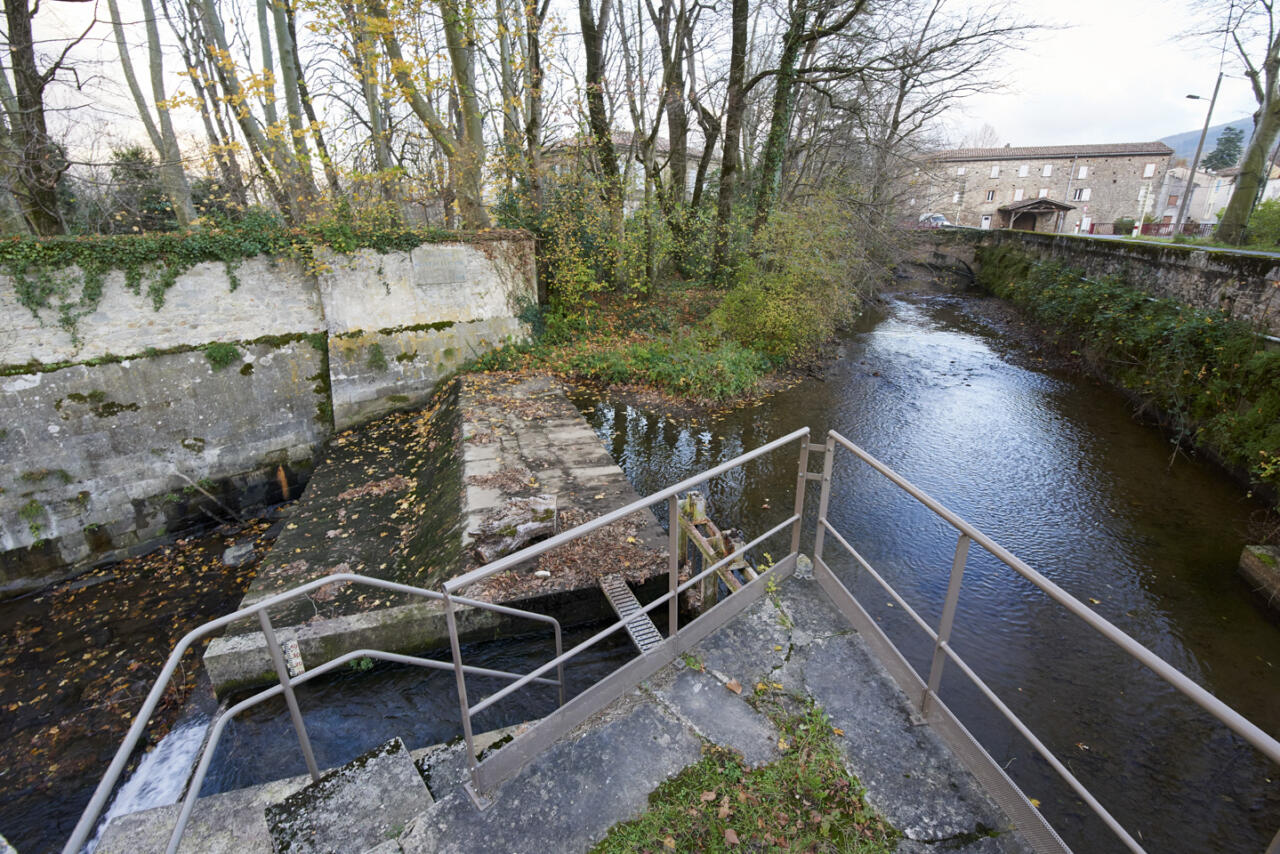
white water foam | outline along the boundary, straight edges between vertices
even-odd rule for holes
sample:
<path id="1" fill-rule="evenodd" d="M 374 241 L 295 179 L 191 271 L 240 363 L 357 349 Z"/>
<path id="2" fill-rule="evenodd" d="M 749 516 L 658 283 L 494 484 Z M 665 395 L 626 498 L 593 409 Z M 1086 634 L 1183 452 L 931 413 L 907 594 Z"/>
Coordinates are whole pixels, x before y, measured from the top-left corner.
<path id="1" fill-rule="evenodd" d="M 152 751 L 144 756 L 135 771 L 119 789 L 99 823 L 93 838 L 84 848 L 82 854 L 92 854 L 106 825 L 114 818 L 149 809 L 174 804 L 181 795 L 192 770 L 210 722 L 207 716 L 198 716 L 179 725 L 166 735 Z"/>

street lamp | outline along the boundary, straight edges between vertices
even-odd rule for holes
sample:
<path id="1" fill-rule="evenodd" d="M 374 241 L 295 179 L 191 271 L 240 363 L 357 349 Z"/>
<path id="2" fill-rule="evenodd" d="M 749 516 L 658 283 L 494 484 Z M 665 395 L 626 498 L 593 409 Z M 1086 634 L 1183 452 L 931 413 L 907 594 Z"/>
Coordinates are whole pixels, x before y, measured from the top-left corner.
<path id="1" fill-rule="evenodd" d="M 1201 155 L 1222 79 L 1224 75 L 1219 72 L 1210 101 L 1204 125 L 1192 163 L 1191 168 L 1179 207 L 1178 213 L 1175 221 L 1174 236 L 1180 235 L 1188 204 L 1194 188 L 1194 179 Z M 1194 100 L 1203 100 L 1202 96 L 1189 94 L 1185 97 Z"/>

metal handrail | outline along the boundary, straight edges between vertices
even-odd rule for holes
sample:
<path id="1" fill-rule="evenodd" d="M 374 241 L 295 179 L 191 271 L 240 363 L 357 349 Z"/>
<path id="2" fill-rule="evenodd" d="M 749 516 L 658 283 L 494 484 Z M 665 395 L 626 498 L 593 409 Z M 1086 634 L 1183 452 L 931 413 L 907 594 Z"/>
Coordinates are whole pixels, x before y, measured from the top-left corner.
<path id="1" fill-rule="evenodd" d="M 237 712 L 282 693 L 286 696 L 302 751 L 313 779 L 319 777 L 305 729 L 292 694 L 292 687 L 329 671 L 357 655 L 350 653 L 295 677 L 289 676 L 279 655 L 279 647 L 267 616 L 267 609 L 294 600 L 328 584 L 346 582 L 439 601 L 447 598 L 440 592 L 351 573 L 335 573 L 266 598 L 252 605 L 207 622 L 191 630 L 175 645 L 133 721 L 127 733 L 63 849 L 63 854 L 78 854 L 90 837 L 112 792 L 167 688 L 183 656 L 196 641 L 239 620 L 258 615 L 263 624 L 262 629 L 277 672 L 278 684 L 236 705 Z M 562 634 L 559 622 L 550 616 L 472 599 L 452 597 L 452 603 L 547 623 L 553 626 L 557 656 L 562 652 Z M 456 665 L 377 651 L 363 651 L 367 656 L 453 670 Z M 191 810 L 185 803 L 182 819 L 168 850 L 172 854 Z M 522 675 L 470 667 L 480 675 L 517 679 Z M 549 684 L 559 684 L 560 704 L 564 702 L 563 667 L 558 670 L 558 681 L 544 680 Z M 212 756 L 212 744 L 207 744 L 200 763 L 207 769 L 206 757 Z M 228 718 L 224 715 L 218 722 L 223 726 Z M 198 785 L 190 788 L 198 795 Z M 187 798 L 195 801 L 190 791 Z"/>
<path id="2" fill-rule="evenodd" d="M 944 661 L 951 659 L 989 701 L 1016 728 L 1131 851 L 1142 853 L 1144 849 L 955 651 L 950 642 L 951 622 L 955 615 L 969 542 L 975 542 L 1134 659 L 1139 661 L 1274 762 L 1280 765 L 1280 743 L 1226 704 L 986 535 L 857 445 L 833 430 L 829 431 L 815 546 L 815 563 L 823 566 L 824 535 L 830 532 L 866 571 L 898 602 L 935 643 L 933 664 L 920 699 L 920 713 L 927 715 L 930 698 L 937 695 Z M 845 448 L 956 529 L 960 533 L 950 581 L 938 629 L 931 628 L 831 524 L 827 517 L 832 478 L 832 462 L 835 444 Z"/>
<path id="3" fill-rule="evenodd" d="M 810 429 L 803 427 L 714 467 L 538 543 L 443 583 L 446 619 L 449 628 L 464 739 L 473 787 L 478 788 L 477 760 L 471 723 L 473 715 L 516 690 L 533 677 L 544 673 L 552 666 L 562 667 L 565 661 L 623 627 L 635 618 L 634 614 L 597 633 L 567 653 L 557 652 L 557 657 L 471 707 L 467 691 L 455 616 L 452 605 L 456 592 L 666 500 L 669 508 L 668 591 L 639 610 L 645 615 L 665 602 L 668 606 L 668 638 L 678 634 L 678 595 L 694 583 L 790 525 L 793 529 L 791 551 L 794 556 L 798 548 L 803 508 Z M 678 529 L 676 495 L 797 441 L 801 444 L 794 513 L 791 517 L 683 584 L 679 580 Z"/>

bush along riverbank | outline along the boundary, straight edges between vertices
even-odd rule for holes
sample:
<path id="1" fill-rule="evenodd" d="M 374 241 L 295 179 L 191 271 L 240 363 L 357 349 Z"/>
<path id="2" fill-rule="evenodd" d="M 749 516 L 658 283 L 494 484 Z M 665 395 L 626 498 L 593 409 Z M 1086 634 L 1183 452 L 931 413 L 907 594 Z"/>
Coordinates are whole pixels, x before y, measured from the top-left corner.
<path id="1" fill-rule="evenodd" d="M 1232 320 L 1223 312 L 1205 312 L 1170 299 L 1156 298 L 1115 278 L 1089 279 L 1080 271 L 1053 264 L 1036 263 L 1012 247 L 986 247 L 978 250 L 978 282 L 984 289 L 1025 309 L 1061 344 L 1074 349 L 1099 376 L 1131 394 L 1174 431 L 1176 441 L 1204 449 L 1232 469 L 1246 473 L 1254 485 L 1263 485 L 1273 498 L 1280 490 L 1280 351 L 1266 349 L 1266 342 L 1244 323 Z"/>

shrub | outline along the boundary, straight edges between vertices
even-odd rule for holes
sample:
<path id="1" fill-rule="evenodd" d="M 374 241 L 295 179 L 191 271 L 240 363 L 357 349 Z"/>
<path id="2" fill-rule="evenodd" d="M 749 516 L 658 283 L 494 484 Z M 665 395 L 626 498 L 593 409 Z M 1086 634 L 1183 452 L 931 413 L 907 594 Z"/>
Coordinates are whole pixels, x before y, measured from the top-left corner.
<path id="1" fill-rule="evenodd" d="M 1257 205 L 1248 223 L 1248 242 L 1255 245 L 1280 246 L 1280 199 L 1269 199 Z"/>
<path id="2" fill-rule="evenodd" d="M 765 227 L 752 238 L 747 255 L 737 270 L 736 283 L 713 316 L 713 324 L 738 343 L 759 350 L 777 364 L 810 351 L 834 335 L 839 326 L 853 317 L 872 271 L 857 229 L 834 196 L 819 196 L 798 207 L 776 211 Z"/>

